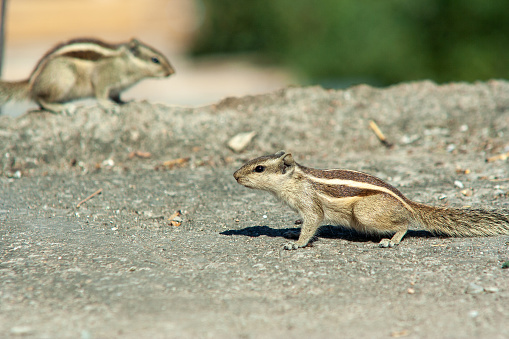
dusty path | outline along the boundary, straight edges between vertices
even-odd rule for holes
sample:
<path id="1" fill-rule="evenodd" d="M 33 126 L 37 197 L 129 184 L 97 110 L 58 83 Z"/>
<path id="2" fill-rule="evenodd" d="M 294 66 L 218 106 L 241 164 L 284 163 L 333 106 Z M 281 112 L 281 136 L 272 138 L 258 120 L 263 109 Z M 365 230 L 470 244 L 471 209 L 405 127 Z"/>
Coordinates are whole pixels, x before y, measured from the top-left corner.
<path id="1" fill-rule="evenodd" d="M 327 225 L 313 246 L 297 251 L 282 251 L 283 233 L 294 226 L 296 215 L 266 194 L 241 187 L 232 179 L 232 172 L 248 158 L 284 149 L 292 151 L 297 161 L 310 166 L 348 168 L 366 171 L 388 180 L 413 200 L 439 205 L 509 208 L 509 167 L 507 161 L 485 162 L 485 158 L 508 151 L 509 119 L 509 82 L 496 82 L 439 86 L 426 82 L 401 85 L 382 90 L 361 86 L 344 91 L 328 91 L 318 88 L 296 88 L 261 96 L 229 99 L 212 106 L 194 109 L 135 103 L 122 107 L 118 114 L 107 114 L 96 108 L 75 110 L 71 115 L 31 114 L 15 119 L 0 116 L 0 247 L 0 337 L 137 338 L 265 338 L 269 337 L 434 338 L 505 338 L 509 332 L 509 271 L 501 267 L 509 259 L 508 236 L 485 238 L 436 238 L 418 230 L 410 233 L 396 249 L 378 249 L 377 240 Z M 234 134 L 253 130 L 258 134 L 244 152 L 236 155 L 225 144 Z M 367 125 L 373 118 L 395 146 L 384 149 Z M 176 210 L 182 210 L 182 225 L 172 224 L 168 219 Z M 132 151 L 150 152 L 150 158 L 128 156 Z M 102 192 L 76 208 L 78 203 L 102 187 Z M 180 167 L 169 161 L 183 158 Z"/>

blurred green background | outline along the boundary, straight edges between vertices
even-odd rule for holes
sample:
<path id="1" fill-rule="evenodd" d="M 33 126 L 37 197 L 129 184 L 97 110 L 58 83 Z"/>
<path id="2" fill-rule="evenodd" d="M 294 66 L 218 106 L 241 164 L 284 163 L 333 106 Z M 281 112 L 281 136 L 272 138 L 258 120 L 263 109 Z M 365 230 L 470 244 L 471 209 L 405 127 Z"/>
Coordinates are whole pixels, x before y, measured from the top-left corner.
<path id="1" fill-rule="evenodd" d="M 192 50 L 193 55 L 204 55 L 222 53 L 254 52 L 262 59 L 288 68 L 297 74 L 303 83 L 317 83 L 329 87 L 343 87 L 357 83 L 366 83 L 382 86 L 404 81 L 430 79 L 437 82 L 486 80 L 493 78 L 509 78 L 509 0 L 322 0 L 318 1 L 294 0 L 262 0 L 250 1 L 228 0 L 202 0 L 204 20 Z"/>

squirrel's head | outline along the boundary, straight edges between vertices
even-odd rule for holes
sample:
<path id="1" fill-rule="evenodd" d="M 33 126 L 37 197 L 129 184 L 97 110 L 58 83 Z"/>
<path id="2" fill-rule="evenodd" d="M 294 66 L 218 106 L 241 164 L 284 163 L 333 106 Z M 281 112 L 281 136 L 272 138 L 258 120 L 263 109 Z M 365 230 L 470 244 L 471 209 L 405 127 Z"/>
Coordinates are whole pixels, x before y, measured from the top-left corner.
<path id="1" fill-rule="evenodd" d="M 167 77 L 176 72 L 167 58 L 161 53 L 155 49 L 133 38 L 124 46 L 127 55 L 133 59 L 139 61 L 136 64 L 145 71 L 144 77 Z"/>
<path id="2" fill-rule="evenodd" d="M 263 156 L 249 161 L 245 164 L 233 174 L 238 183 L 249 188 L 266 190 L 268 191 L 275 192 L 279 191 L 279 187 L 287 180 L 292 177 L 293 174 L 297 165 L 291 154 L 284 151 L 280 151 L 273 155 Z"/>

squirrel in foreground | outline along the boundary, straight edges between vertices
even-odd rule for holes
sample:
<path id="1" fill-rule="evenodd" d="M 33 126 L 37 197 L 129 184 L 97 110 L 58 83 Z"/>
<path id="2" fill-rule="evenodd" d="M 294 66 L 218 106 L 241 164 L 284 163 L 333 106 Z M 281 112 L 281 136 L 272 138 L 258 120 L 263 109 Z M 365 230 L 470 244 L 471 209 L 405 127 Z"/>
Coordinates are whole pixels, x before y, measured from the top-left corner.
<path id="1" fill-rule="evenodd" d="M 340 169 L 322 170 L 305 167 L 295 162 L 291 154 L 281 151 L 273 155 L 259 157 L 248 162 L 233 174 L 238 183 L 249 188 L 265 190 L 273 194 L 299 213 L 303 221 L 299 238 L 296 242 L 283 245 L 285 249 L 296 249 L 308 245 L 320 226 L 325 221 L 352 228 L 360 232 L 371 234 L 394 234 L 391 239 L 381 239 L 379 247 L 393 247 L 399 244 L 411 225 L 419 226 L 433 233 L 451 236 L 487 236 L 501 234 L 509 234 L 509 213 L 489 210 L 434 207 L 408 200 L 399 190 L 378 178 L 362 172 Z"/>
<path id="2" fill-rule="evenodd" d="M 29 99 L 35 101 L 42 109 L 57 113 L 64 109 L 64 103 L 74 100 L 95 97 L 102 108 L 111 109 L 117 104 L 125 103 L 120 99 L 120 93 L 143 79 L 153 77 L 157 78 L 169 76 L 175 72 L 172 66 L 163 54 L 135 39 L 125 43 L 115 44 L 110 44 L 94 39 L 75 39 L 58 45 L 46 53 L 39 61 L 28 79 L 16 82 L 0 81 L 0 106 L 11 100 L 18 101 Z"/>

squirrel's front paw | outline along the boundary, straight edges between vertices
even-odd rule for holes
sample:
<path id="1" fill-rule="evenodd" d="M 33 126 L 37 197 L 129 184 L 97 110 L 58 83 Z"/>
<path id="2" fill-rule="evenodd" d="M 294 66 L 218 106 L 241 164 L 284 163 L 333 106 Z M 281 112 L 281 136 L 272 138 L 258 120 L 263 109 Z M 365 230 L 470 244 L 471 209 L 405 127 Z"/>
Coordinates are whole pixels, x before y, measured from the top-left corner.
<path id="1" fill-rule="evenodd" d="M 290 243 L 287 243 L 283 245 L 283 248 L 286 250 L 295 250 L 299 248 L 299 246 L 294 242 Z"/>
<path id="2" fill-rule="evenodd" d="M 105 99 L 99 99 L 98 102 L 99 106 L 104 110 L 109 113 L 116 114 L 119 112 L 119 108 L 118 104 L 117 104 L 112 101 Z"/>
<path id="3" fill-rule="evenodd" d="M 395 246 L 394 242 L 392 240 L 384 238 L 379 243 L 379 247 L 384 248 L 391 248 Z"/>

